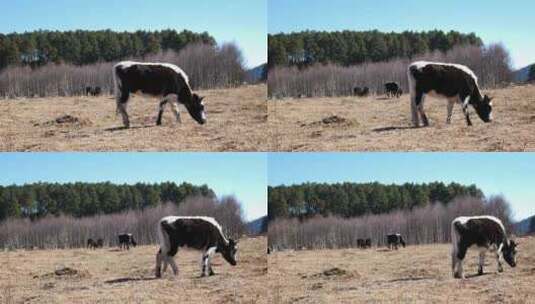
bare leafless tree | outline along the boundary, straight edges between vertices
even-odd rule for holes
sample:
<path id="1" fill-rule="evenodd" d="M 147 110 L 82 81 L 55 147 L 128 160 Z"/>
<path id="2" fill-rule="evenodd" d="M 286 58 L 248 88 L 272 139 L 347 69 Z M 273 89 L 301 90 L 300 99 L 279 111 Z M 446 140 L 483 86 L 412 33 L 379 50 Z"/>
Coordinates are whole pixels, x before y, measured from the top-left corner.
<path id="1" fill-rule="evenodd" d="M 237 239 L 245 233 L 246 227 L 241 205 L 235 197 L 230 196 L 219 199 L 214 199 L 203 197 L 194 197 L 188 198 L 178 206 L 172 203 L 163 204 L 142 210 L 132 210 L 120 213 L 80 218 L 64 215 L 56 217 L 50 216 L 34 221 L 27 219 L 8 219 L 0 223 L 0 248 L 76 248 L 85 246 L 88 238 L 98 239 L 103 238 L 106 246 L 115 246 L 117 242 L 117 235 L 124 232 L 132 233 L 139 244 L 150 244 L 157 243 L 156 227 L 158 220 L 167 215 L 190 215 L 212 216 L 221 224 L 226 234 Z"/>
<path id="2" fill-rule="evenodd" d="M 357 247 L 357 238 L 371 238 L 374 246 L 385 246 L 385 236 L 390 233 L 401 233 L 409 244 L 445 243 L 450 241 L 451 221 L 458 216 L 483 215 L 493 215 L 501 219 L 509 232 L 512 233 L 511 214 L 509 204 L 503 196 L 494 196 L 487 200 L 469 197 L 463 197 L 457 198 L 447 205 L 438 202 L 429 204 L 425 207 L 415 208 L 411 210 L 395 211 L 387 214 L 371 215 L 348 219 L 330 216 L 326 217 L 319 216 L 303 221 L 296 219 L 277 219 L 269 223 L 268 234 L 268 242 L 271 247 L 279 250 L 286 249 L 342 248 Z"/>
<path id="3" fill-rule="evenodd" d="M 23 97 L 68 96 L 84 94 L 86 86 L 101 87 L 102 91 L 109 94 L 113 94 L 112 67 L 116 62 L 107 62 L 81 66 L 66 64 L 49 64 L 43 67 L 32 69 L 28 67 L 10 67 L 0 71 L 0 97 L 6 98 Z M 194 89 L 201 89 L 232 87 L 240 85 L 245 78 L 244 61 L 240 50 L 234 43 L 228 43 L 218 47 L 205 44 L 190 44 L 178 53 L 171 50 L 143 57 L 129 59 L 133 60 L 155 62 L 167 62 L 175 64 L 182 68 L 188 75 L 191 84 Z"/>
<path id="4" fill-rule="evenodd" d="M 299 69 L 295 67 L 275 67 L 269 70 L 268 77 L 268 95 L 275 98 L 305 96 L 309 97 L 328 96 L 338 96 L 351 95 L 354 87 L 369 87 L 371 92 L 377 94 L 384 94 L 384 83 L 394 81 L 400 84 L 403 91 L 408 92 L 407 67 L 412 61 L 423 60 L 456 63 L 468 66 L 478 75 L 480 86 L 484 88 L 494 88 L 505 85 L 510 82 L 512 76 L 510 55 L 502 44 L 492 44 L 487 47 L 467 46 L 459 46 L 445 53 L 438 51 L 427 53 L 410 59 L 406 58 L 395 59 L 387 62 L 365 63 L 360 65 L 347 67 L 331 64 L 317 64 L 304 69 Z"/>

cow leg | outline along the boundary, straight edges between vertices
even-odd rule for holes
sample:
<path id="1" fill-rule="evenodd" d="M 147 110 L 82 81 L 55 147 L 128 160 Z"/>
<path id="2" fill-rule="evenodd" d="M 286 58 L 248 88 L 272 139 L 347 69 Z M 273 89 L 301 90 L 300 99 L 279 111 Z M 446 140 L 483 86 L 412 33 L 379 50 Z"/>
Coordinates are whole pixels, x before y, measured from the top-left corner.
<path id="1" fill-rule="evenodd" d="M 502 267 L 503 256 L 501 250 L 501 245 L 496 252 L 497 264 L 497 271 L 499 272 L 503 272 L 503 265 Z"/>
<path id="2" fill-rule="evenodd" d="M 456 278 L 460 278 L 464 279 L 465 277 L 463 271 L 463 269 L 462 262 L 466 254 L 467 249 L 459 248 L 459 250 L 454 252 L 454 258 L 456 262 L 456 272 L 454 266 L 454 277 Z"/>
<path id="3" fill-rule="evenodd" d="M 172 101 L 171 106 L 176 118 L 176 120 L 178 123 L 182 123 L 181 122 L 180 114 L 178 104 L 178 100 L 176 97 L 176 99 Z"/>
<path id="4" fill-rule="evenodd" d="M 415 93 L 411 91 L 411 110 L 413 126 L 415 127 L 419 127 L 419 123 L 418 106 L 422 99 L 423 95 L 424 94 L 419 93 Z"/>
<path id="5" fill-rule="evenodd" d="M 211 247 L 203 254 L 202 259 L 202 272 L 201 276 L 203 277 L 207 275 L 212 276 L 210 275 L 214 275 L 214 273 L 211 266 L 211 261 L 212 257 L 215 253 L 216 249 L 216 247 Z"/>
<path id="6" fill-rule="evenodd" d="M 450 98 L 449 100 L 448 98 L 447 113 L 447 124 L 450 124 L 451 122 L 452 113 L 454 105 L 457 99 L 458 98 Z"/>
<path id="7" fill-rule="evenodd" d="M 161 249 L 157 252 L 156 259 L 156 263 L 155 276 L 158 278 L 162 277 L 161 276 L 162 257 L 162 254 Z M 164 271 L 165 273 L 165 268 Z"/>
<path id="8" fill-rule="evenodd" d="M 167 99 L 163 99 L 159 104 L 159 110 L 156 123 L 158 126 L 161 125 L 162 116 L 166 105 L 168 101 Z"/>
<path id="9" fill-rule="evenodd" d="M 173 273 L 175 276 L 178 275 L 178 268 L 175 262 L 173 257 L 168 255 L 166 255 L 166 259 L 167 263 L 171 266 Z M 164 267 L 166 266 L 164 263 Z"/>
<path id="10" fill-rule="evenodd" d="M 129 95 L 130 94 L 121 92 L 119 97 L 116 99 L 117 105 L 117 112 L 121 114 L 123 122 L 123 124 L 125 128 L 129 128 L 129 118 L 126 110 L 128 99 L 129 101 Z"/>
<path id="11" fill-rule="evenodd" d="M 464 115 L 465 115 L 466 121 L 468 126 L 472 126 L 471 120 L 470 120 L 468 107 L 470 99 L 470 96 L 468 96 L 464 99 L 462 107 Z"/>
<path id="12" fill-rule="evenodd" d="M 455 247 L 452 251 L 451 256 L 451 262 L 452 274 L 454 278 L 457 278 L 457 272 L 456 270 L 458 262 L 457 253 Z"/>
<path id="13" fill-rule="evenodd" d="M 478 271 L 478 275 L 482 275 L 483 273 L 483 269 L 485 257 L 485 251 L 481 251 L 479 254 L 479 260 Z"/>
<path id="14" fill-rule="evenodd" d="M 416 99 L 417 104 L 417 108 L 421 118 L 424 126 L 426 127 L 429 126 L 428 120 L 424 110 L 424 107 L 425 95 L 421 93 L 419 101 L 417 95 L 417 101 Z"/>

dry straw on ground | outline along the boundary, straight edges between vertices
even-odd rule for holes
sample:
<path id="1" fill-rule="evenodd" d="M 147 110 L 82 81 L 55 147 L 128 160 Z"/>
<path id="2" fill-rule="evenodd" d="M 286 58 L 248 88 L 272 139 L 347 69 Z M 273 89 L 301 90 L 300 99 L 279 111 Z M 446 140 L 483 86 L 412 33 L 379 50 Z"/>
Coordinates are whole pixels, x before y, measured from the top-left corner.
<path id="1" fill-rule="evenodd" d="M 451 125 L 446 124 L 446 100 L 428 97 L 425 104 L 426 112 L 430 120 L 431 127 L 414 129 L 411 122 L 409 95 L 405 94 L 399 99 L 387 99 L 383 96 L 372 96 L 364 98 L 350 97 L 270 100 L 268 106 L 268 122 L 275 150 L 284 151 L 535 151 L 535 85 L 509 87 L 504 89 L 484 91 L 495 98 L 493 114 L 495 121 L 487 124 L 482 122 L 471 108 L 473 127 L 467 127 L 461 108 L 457 103 L 455 107 Z"/>
<path id="2" fill-rule="evenodd" d="M 266 85 L 255 85 L 229 89 L 198 91 L 205 98 L 208 120 L 205 125 L 198 125 L 189 115 L 184 107 L 180 107 L 182 123 L 178 125 L 169 107 L 165 110 L 162 126 L 155 126 L 158 102 L 155 98 L 133 97 L 129 103 L 128 110 L 132 125 L 130 129 L 122 129 L 122 121 L 116 114 L 115 101 L 111 96 L 91 97 L 57 97 L 0 101 L 0 151 L 7 151 L 233 151 L 261 151 L 270 149 L 270 141 L 266 138 L 267 130 Z"/>
<path id="3" fill-rule="evenodd" d="M 267 284 L 266 237 L 242 239 L 240 243 L 238 266 L 230 266 L 218 253 L 213 260 L 215 276 L 200 278 L 200 251 L 180 250 L 176 258 L 179 269 L 179 277 L 174 277 L 168 268 L 162 279 L 155 279 L 154 274 L 156 246 L 139 246 L 128 251 L 120 251 L 115 248 L 92 249 L 16 251 L 0 253 L 0 303 L 181 303 L 267 303 Z"/>
<path id="4" fill-rule="evenodd" d="M 496 271 L 496 262 L 492 254 L 487 254 L 484 276 L 477 276 L 477 250 L 469 251 L 464 264 L 466 280 L 452 279 L 450 258 L 451 244 L 411 246 L 392 251 L 382 248 L 364 249 L 321 250 L 276 252 L 268 256 L 269 273 L 268 278 L 270 292 L 269 303 L 533 303 L 533 283 L 535 279 L 535 237 L 520 238 L 518 264 L 516 268 L 511 268 L 507 265 L 504 272 L 499 275 Z"/>

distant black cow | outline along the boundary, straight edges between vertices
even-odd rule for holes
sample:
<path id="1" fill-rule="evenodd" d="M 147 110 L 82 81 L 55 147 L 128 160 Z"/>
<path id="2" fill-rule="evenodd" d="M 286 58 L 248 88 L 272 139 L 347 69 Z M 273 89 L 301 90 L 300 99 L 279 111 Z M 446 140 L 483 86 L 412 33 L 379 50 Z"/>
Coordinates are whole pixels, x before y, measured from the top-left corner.
<path id="1" fill-rule="evenodd" d="M 98 96 L 102 94 L 102 90 L 100 86 L 97 86 L 93 88 L 92 93 L 91 91 L 92 96 Z"/>
<path id="2" fill-rule="evenodd" d="M 406 245 L 406 244 L 402 237 L 399 233 L 395 233 L 397 234 L 388 234 L 387 237 L 387 245 L 392 251 L 392 249 L 396 249 L 397 250 L 399 245 L 401 244 L 404 248 Z"/>
<path id="3" fill-rule="evenodd" d="M 98 248 L 102 248 L 104 244 L 103 241 L 103 239 L 101 238 L 99 238 L 96 243 L 96 245 Z"/>
<path id="4" fill-rule="evenodd" d="M 476 245 L 479 252 L 479 261 L 478 274 L 482 276 L 483 272 L 485 253 L 489 250 L 495 252 L 496 256 L 498 273 L 503 271 L 502 262 L 504 260 L 512 267 L 516 267 L 516 243 L 507 236 L 504 226 L 498 218 L 491 216 L 471 216 L 467 217 L 459 217 L 453 220 L 451 226 L 452 246 L 453 244 L 452 257 L 452 270 L 454 278 L 464 278 L 462 266 L 462 262 L 469 247 Z"/>
<path id="5" fill-rule="evenodd" d="M 234 267 L 236 264 L 237 242 L 225 236 L 220 225 L 214 218 L 210 217 L 193 216 L 189 217 L 185 216 L 168 216 L 161 219 L 157 227 L 160 243 L 160 249 L 157 254 L 156 261 L 156 277 L 161 277 L 161 273 L 166 271 L 168 263 L 176 276 L 178 273 L 178 268 L 173 258 L 180 247 L 187 247 L 203 251 L 201 270 L 201 276 L 214 275 L 211 264 L 212 255 L 220 253 L 225 260 Z"/>
<path id="6" fill-rule="evenodd" d="M 359 248 L 363 248 L 363 249 L 367 248 L 371 248 L 371 239 L 369 238 L 365 239 L 357 239 L 357 247 Z"/>
<path id="7" fill-rule="evenodd" d="M 131 245 L 135 247 L 137 244 L 132 234 L 130 233 L 125 233 L 123 234 L 119 234 L 118 236 L 119 244 L 119 248 L 129 250 L 130 246 Z"/>
<path id="8" fill-rule="evenodd" d="M 87 241 L 87 248 L 92 249 L 98 248 L 97 247 L 97 242 L 96 242 L 91 238 L 90 237 Z"/>
<path id="9" fill-rule="evenodd" d="M 94 87 L 88 86 L 87 86 L 85 90 L 86 95 L 89 96 L 98 96 L 102 94 L 102 88 L 99 86 Z"/>
<path id="10" fill-rule="evenodd" d="M 401 96 L 402 92 L 398 83 L 394 82 L 388 82 L 384 84 L 385 92 L 386 96 L 390 98 L 392 97 L 396 97 L 398 98 Z"/>
<path id="11" fill-rule="evenodd" d="M 369 95 L 369 88 L 367 87 L 362 87 L 364 88 L 358 87 L 354 87 L 353 91 L 353 95 L 355 96 L 364 97 Z"/>
<path id="12" fill-rule="evenodd" d="M 468 126 L 472 125 L 469 115 L 468 105 L 472 105 L 480 119 L 485 122 L 490 122 L 492 119 L 492 104 L 491 99 L 488 95 L 482 96 L 478 86 L 477 78 L 474 72 L 466 66 L 457 64 L 434 62 L 417 61 L 409 65 L 407 73 L 408 77 L 411 99 L 411 109 L 413 125 L 419 128 L 419 120 L 422 119 L 424 127 L 429 125 L 427 117 L 424 111 L 424 106 L 425 96 L 429 95 L 444 98 L 448 100 L 447 111 L 447 124 L 451 122 L 453 107 L 455 103 L 460 103 Z"/>
<path id="13" fill-rule="evenodd" d="M 179 102 L 184 105 L 192 118 L 200 124 L 204 124 L 206 120 L 205 108 L 202 102 L 203 98 L 193 93 L 189 83 L 188 76 L 180 68 L 175 65 L 167 63 L 147 63 L 127 61 L 117 63 L 113 68 L 113 75 L 115 86 L 115 94 L 117 106 L 117 113 L 122 114 L 123 124 L 127 129 L 130 125 L 126 108 L 131 94 L 140 93 L 160 98 L 159 109 L 156 125 L 161 125 L 164 108 L 167 103 L 171 103 L 177 122 L 181 122 L 178 106 Z"/>

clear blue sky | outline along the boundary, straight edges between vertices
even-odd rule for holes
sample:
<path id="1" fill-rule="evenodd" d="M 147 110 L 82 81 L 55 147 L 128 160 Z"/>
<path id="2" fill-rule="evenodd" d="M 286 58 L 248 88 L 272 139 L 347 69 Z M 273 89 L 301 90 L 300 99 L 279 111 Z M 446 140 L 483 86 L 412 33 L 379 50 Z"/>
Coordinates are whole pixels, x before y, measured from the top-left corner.
<path id="1" fill-rule="evenodd" d="M 5 33 L 31 31 L 36 29 L 61 30 L 87 29 L 88 30 L 109 29 L 120 31 L 175 29 L 180 31 L 186 28 L 195 32 L 206 31 L 216 38 L 218 43 L 234 41 L 240 46 L 249 67 L 258 65 L 267 61 L 267 0 L 233 0 L 229 1 L 217 0 L 199 0 L 195 1 L 173 0 L 43 0 L 1 0 L 2 14 L 0 21 L 0 32 Z"/>
<path id="2" fill-rule="evenodd" d="M 331 183 L 348 181 L 355 182 L 371 182 L 376 181 L 388 184 L 392 183 L 399 184 L 407 182 L 421 183 L 425 182 L 440 181 L 447 183 L 454 181 L 463 184 L 475 184 L 487 195 L 503 194 L 511 203 L 515 219 L 519 220 L 535 214 L 535 153 L 383 153 L 272 153 L 268 155 L 268 182 L 270 186 L 296 184 L 307 182 L 324 182 Z"/>
<path id="3" fill-rule="evenodd" d="M 197 185 L 206 184 L 214 190 L 218 196 L 227 195 L 235 195 L 241 202 L 247 219 L 251 220 L 267 214 L 267 161 L 265 153 L 0 153 L 0 184 L 4 185 L 29 183 L 41 181 L 54 182 L 73 182 L 77 181 L 92 182 L 110 181 L 116 183 L 129 183 L 144 182 L 151 183 L 169 181 L 180 183 L 185 181 Z"/>
<path id="4" fill-rule="evenodd" d="M 445 31 L 454 30 L 462 32 L 475 32 L 486 44 L 494 42 L 502 42 L 511 51 L 514 67 L 521 67 L 535 62 L 535 39 L 533 39 L 535 0 L 516 0 L 512 1 L 494 0 L 451 0 L 447 1 L 415 0 L 384 0 L 380 1 L 374 0 L 268 0 L 268 33 L 288 32 L 307 30 L 324 30 L 329 31 L 349 29 L 354 30 L 370 30 L 375 29 L 388 32 L 392 31 L 399 32 L 406 30 L 418 31 L 440 29 Z"/>

